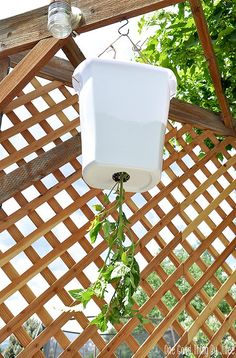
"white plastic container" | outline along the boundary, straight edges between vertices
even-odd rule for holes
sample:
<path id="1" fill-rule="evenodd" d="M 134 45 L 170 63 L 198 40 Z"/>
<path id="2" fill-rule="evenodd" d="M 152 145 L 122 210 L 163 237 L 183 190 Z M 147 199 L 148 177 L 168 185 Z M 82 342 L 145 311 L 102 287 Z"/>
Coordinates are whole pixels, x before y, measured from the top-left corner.
<path id="1" fill-rule="evenodd" d="M 162 169 L 163 146 L 170 100 L 176 93 L 176 78 L 171 70 L 150 65 L 128 62 L 122 62 L 115 60 L 90 59 L 83 62 L 75 70 L 73 76 L 73 87 L 79 94 L 82 141 L 82 161 L 83 177 L 89 186 L 104 189 L 110 189 L 114 183 L 112 175 L 117 172 L 127 172 L 131 177 L 124 185 L 125 190 L 131 192 L 142 192 L 152 188 L 160 181 Z"/>

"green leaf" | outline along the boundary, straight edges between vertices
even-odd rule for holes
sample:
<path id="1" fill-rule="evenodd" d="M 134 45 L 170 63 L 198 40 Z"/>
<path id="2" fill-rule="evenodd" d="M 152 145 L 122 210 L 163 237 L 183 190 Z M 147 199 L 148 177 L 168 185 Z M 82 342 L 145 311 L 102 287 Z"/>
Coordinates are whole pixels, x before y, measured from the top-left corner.
<path id="1" fill-rule="evenodd" d="M 201 159 L 205 157 L 206 153 L 202 151 L 200 151 L 198 155 L 199 158 Z"/>
<path id="2" fill-rule="evenodd" d="M 94 205 L 93 204 L 93 208 L 97 211 L 99 212 L 103 210 L 104 208 L 102 205 L 98 204 Z"/>
<path id="3" fill-rule="evenodd" d="M 109 198 L 107 194 L 104 194 L 104 196 L 103 201 L 105 205 L 108 205 L 110 203 Z"/>
<path id="4" fill-rule="evenodd" d="M 80 302 L 84 309 L 90 300 L 95 296 L 103 299 L 109 285 L 114 283 L 114 279 L 116 284 L 115 291 L 109 304 L 103 305 L 101 312 L 90 324 L 94 324 L 103 332 L 107 330 L 109 321 L 111 324 L 120 323 L 122 318 L 133 317 L 136 313 L 132 308 L 134 303 L 133 296 L 139 283 L 140 275 L 138 264 L 134 257 L 135 253 L 135 244 L 133 243 L 129 246 L 125 246 L 125 232 L 129 223 L 122 209 L 122 205 L 124 201 L 124 195 L 123 184 L 119 183 L 113 188 L 117 188 L 116 192 L 117 196 L 116 201 L 112 208 L 107 209 L 98 204 L 93 207 L 98 211 L 103 211 L 96 215 L 90 226 L 89 231 L 90 238 L 92 243 L 96 241 L 99 231 L 102 230 L 109 247 L 103 266 L 99 270 L 99 275 L 96 281 L 87 289 L 79 289 L 70 291 L 71 296 Z M 119 209 L 119 219 L 115 222 L 110 222 L 107 218 L 113 209 Z"/>
<path id="5" fill-rule="evenodd" d="M 81 303 L 82 303 L 84 308 L 86 308 L 86 307 L 88 303 L 92 298 L 94 296 L 94 292 L 92 288 L 88 288 L 88 289 L 82 292 L 81 297 Z"/>
<path id="6" fill-rule="evenodd" d="M 228 151 L 231 151 L 233 148 L 231 144 L 229 144 L 224 148 Z"/>
<path id="7" fill-rule="evenodd" d="M 225 160 L 224 159 L 224 158 L 223 154 L 219 152 L 218 154 L 217 152 L 217 158 L 221 161 Z"/>
<path id="8" fill-rule="evenodd" d="M 127 265 L 128 261 L 127 263 L 127 253 L 125 252 L 123 252 L 121 256 L 121 259 L 124 264 Z"/>
<path id="9" fill-rule="evenodd" d="M 138 287 L 140 280 L 140 271 L 139 266 L 135 258 L 134 257 L 133 262 L 132 271 L 134 282 L 135 287 Z"/>
<path id="10" fill-rule="evenodd" d="M 113 271 L 112 271 L 111 275 L 111 279 L 115 279 L 118 278 L 123 277 L 128 273 L 130 272 L 130 268 L 123 263 L 124 262 L 115 262 Z"/>
<path id="11" fill-rule="evenodd" d="M 108 281 L 107 283 L 107 278 L 105 274 L 107 272 L 104 272 L 101 278 L 97 280 L 93 286 L 93 291 L 96 296 L 100 298 L 104 298 L 104 294 L 107 287 Z"/>
<path id="12" fill-rule="evenodd" d="M 111 223 L 109 221 L 105 219 L 102 225 L 102 227 L 104 234 L 104 238 L 106 239 L 110 237 L 110 234 L 112 230 L 111 229 Z"/>
<path id="13" fill-rule="evenodd" d="M 68 291 L 71 296 L 76 300 L 81 301 L 81 293 L 85 290 L 81 289 L 76 289 Z"/>
<path id="14" fill-rule="evenodd" d="M 136 315 L 140 322 L 140 323 L 145 324 L 150 323 L 150 320 L 149 320 L 142 315 L 142 314 L 139 313 Z"/>
<path id="15" fill-rule="evenodd" d="M 95 243 L 96 240 L 99 232 L 102 226 L 102 222 L 100 222 L 98 217 L 96 216 L 90 228 L 89 234 L 90 234 L 91 243 Z"/>
<path id="16" fill-rule="evenodd" d="M 97 317 L 93 319 L 90 323 L 90 325 L 95 325 L 103 332 L 105 332 L 108 328 L 108 321 L 102 312 L 100 313 L 99 313 Z"/>
<path id="17" fill-rule="evenodd" d="M 94 293 L 91 287 L 90 287 L 86 290 L 80 289 L 74 290 L 70 290 L 69 293 L 74 299 L 81 302 L 84 308 L 85 308 L 87 304 L 91 299 L 94 294 Z"/>
<path id="18" fill-rule="evenodd" d="M 193 140 L 192 136 L 188 133 L 186 133 L 185 140 L 187 144 L 190 144 Z"/>
<path id="19" fill-rule="evenodd" d="M 104 278 L 107 282 L 109 282 L 111 277 L 111 274 L 114 268 L 114 267 L 111 263 L 111 265 L 104 267 L 101 273 Z"/>

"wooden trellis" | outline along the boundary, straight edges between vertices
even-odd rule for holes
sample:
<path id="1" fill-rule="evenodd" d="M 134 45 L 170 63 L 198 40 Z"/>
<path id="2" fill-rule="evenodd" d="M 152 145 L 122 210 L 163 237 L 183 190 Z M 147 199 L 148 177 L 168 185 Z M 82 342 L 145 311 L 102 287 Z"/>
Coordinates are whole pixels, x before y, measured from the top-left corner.
<path id="1" fill-rule="evenodd" d="M 75 282 L 85 288 L 89 286 L 93 278 L 88 268 L 102 267 L 106 243 L 101 236 L 98 244 L 92 245 L 88 238 L 87 230 L 94 213 L 91 205 L 97 201 L 102 202 L 104 194 L 101 190 L 88 188 L 81 176 L 81 156 L 78 97 L 70 87 L 70 79 L 64 74 L 51 75 L 53 66 L 48 61 L 62 45 L 74 67 L 82 58 L 72 40 L 58 41 L 50 38 L 41 40 L 2 82 L 0 104 L 3 113 L 0 143 L 2 152 L 0 185 L 2 206 L 0 211 L 1 227 L 0 278 L 0 344 L 13 334 L 24 349 L 17 357 L 45 357 L 41 349 L 53 337 L 62 349 L 61 357 L 82 357 L 80 349 L 90 340 L 95 344 L 99 357 L 115 357 L 120 344 L 127 344 L 134 357 L 147 357 L 153 348 L 158 348 L 159 357 L 178 357 L 180 347 L 190 347 L 196 357 L 211 356 L 197 350 L 196 335 L 200 330 L 206 339 L 208 348 L 215 346 L 222 357 L 235 357 L 235 350 L 226 352 L 224 342 L 225 335 L 236 345 L 236 298 L 233 293 L 236 282 L 235 264 L 236 260 L 235 213 L 235 136 L 225 100 L 220 93 L 220 101 L 226 127 L 219 116 L 208 111 L 174 100 L 171 105 L 166 137 L 162 180 L 152 191 L 140 194 L 126 193 L 126 210 L 130 223 L 132 235 L 137 244 L 137 258 L 142 268 L 142 278 L 140 288 L 146 298 L 139 311 L 148 316 L 153 308 L 157 309 L 162 318 L 157 322 L 150 321 L 144 325 L 145 338 L 140 346 L 133 332 L 139 323 L 136 318 L 115 326 L 116 336 L 108 343 L 94 326 L 89 326 L 89 319 L 84 312 L 63 312 L 59 310 L 51 311 L 50 301 L 55 298 L 63 306 L 70 306 L 74 304 L 67 291 Z M 42 322 L 44 329 L 35 339 L 30 338 L 23 324 L 34 315 Z M 78 323 L 81 334 L 71 342 L 63 330 L 66 323 L 72 319 Z M 152 2 L 144 5 L 143 12 L 171 3 L 167 1 Z M 17 296 L 24 304 L 15 315 L 10 302 Z M 165 334 L 169 329 L 177 337 L 172 348 L 168 345 Z M 193 323 L 188 329 L 181 324 L 180 316 L 184 312 Z M 208 319 L 214 316 L 220 327 L 215 332 L 208 326 Z M 167 293 L 176 301 L 173 308 L 168 307 L 163 299 Z M 188 284 L 188 292 L 182 292 L 178 283 L 183 278 Z M 158 288 L 153 287 L 150 278 L 154 274 L 161 282 Z M 197 296 L 203 307 L 200 313 L 193 305 L 193 301 Z M 219 305 L 223 300 L 228 304 L 229 310 L 227 315 L 223 313 Z M 205 284 L 214 286 L 215 294 L 212 298 L 207 293 Z M 191 269 L 195 264 L 202 274 L 195 278 Z M 167 273 L 163 263 L 168 259 L 173 271 Z M 220 269 L 224 272 L 225 280 L 219 280 L 215 272 Z M 131 16 L 142 12 L 142 8 L 130 14 L 134 4 L 130 4 L 130 11 L 124 10 Z M 199 127 L 208 129 L 196 132 L 193 128 L 199 119 Z M 35 293 L 33 281 L 43 286 Z M 105 303 L 95 298 L 95 303 L 100 309 Z M 208 265 L 204 259 L 204 252 L 212 259 Z M 118 17 L 114 16 L 107 23 L 122 17 L 120 12 Z M 67 62 L 67 69 L 70 77 L 72 70 Z M 25 260 L 26 265 L 22 268 L 19 260 Z M 213 144 L 211 149 L 206 144 L 206 139 Z M 184 252 L 184 258 L 180 259 L 178 251 Z M 59 264 L 61 268 L 60 278 L 56 268 Z M 217 137 L 214 133 L 225 134 L 225 137 Z M 197 2 L 192 0 L 193 9 Z M 89 27 L 93 21 L 89 18 Z M 28 46 L 19 49 L 28 50 Z M 210 120 L 204 123 L 204 118 Z"/>

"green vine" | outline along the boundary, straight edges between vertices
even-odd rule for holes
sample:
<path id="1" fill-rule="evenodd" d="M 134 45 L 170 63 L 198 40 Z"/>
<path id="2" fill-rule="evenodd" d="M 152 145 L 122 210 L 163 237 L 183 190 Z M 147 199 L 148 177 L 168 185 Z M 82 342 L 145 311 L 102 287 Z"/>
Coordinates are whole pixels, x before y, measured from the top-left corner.
<path id="1" fill-rule="evenodd" d="M 116 199 L 114 204 L 111 208 L 107 209 L 101 205 L 93 205 L 97 213 L 89 229 L 91 243 L 95 243 L 100 231 L 108 245 L 108 252 L 103 265 L 99 272 L 98 279 L 86 289 L 77 289 L 69 291 L 70 295 L 76 300 L 80 302 L 84 309 L 90 301 L 95 296 L 103 300 L 110 284 L 114 286 L 114 292 L 112 298 L 108 304 L 103 305 L 101 311 L 89 324 L 94 324 L 103 332 L 107 330 L 109 321 L 111 324 L 120 323 L 122 318 L 130 318 L 136 316 L 142 323 L 144 320 L 143 316 L 133 309 L 134 301 L 133 296 L 137 289 L 140 281 L 140 273 L 139 266 L 135 258 L 135 244 L 133 241 L 129 246 L 125 246 L 125 241 L 126 237 L 125 232 L 129 230 L 129 223 L 123 210 L 124 197 L 125 193 L 123 185 L 126 173 L 120 173 L 120 180 L 115 185 L 108 196 L 105 196 L 105 204 L 109 204 L 109 196 L 114 188 L 116 195 Z M 108 217 L 113 210 L 118 210 L 118 217 L 117 221 L 111 221 Z"/>

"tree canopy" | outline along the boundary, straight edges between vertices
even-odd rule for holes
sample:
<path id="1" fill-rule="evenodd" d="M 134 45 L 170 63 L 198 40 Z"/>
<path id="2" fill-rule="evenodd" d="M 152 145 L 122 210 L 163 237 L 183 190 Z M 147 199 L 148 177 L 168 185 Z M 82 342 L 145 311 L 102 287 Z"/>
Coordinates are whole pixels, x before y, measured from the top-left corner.
<path id="1" fill-rule="evenodd" d="M 152 27 L 156 32 L 146 41 L 145 46 L 142 52 L 143 58 L 139 57 L 138 61 L 143 62 L 145 57 L 150 63 L 172 69 L 177 78 L 178 84 L 178 98 L 214 111 L 219 111 L 214 89 L 200 42 L 199 41 L 197 31 L 191 11 L 190 6 L 188 2 L 183 2 L 173 7 L 161 10 L 156 12 L 151 15 L 142 17 L 139 23 L 139 31 L 141 32 Z M 222 80 L 222 84 L 227 98 L 234 116 L 236 115 L 236 53 L 235 49 L 236 41 L 236 30 L 235 26 L 236 10 L 236 2 L 229 0 L 203 0 L 204 13 L 209 27 L 210 35 L 212 39 L 214 50 L 217 58 Z"/>

